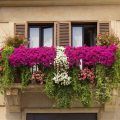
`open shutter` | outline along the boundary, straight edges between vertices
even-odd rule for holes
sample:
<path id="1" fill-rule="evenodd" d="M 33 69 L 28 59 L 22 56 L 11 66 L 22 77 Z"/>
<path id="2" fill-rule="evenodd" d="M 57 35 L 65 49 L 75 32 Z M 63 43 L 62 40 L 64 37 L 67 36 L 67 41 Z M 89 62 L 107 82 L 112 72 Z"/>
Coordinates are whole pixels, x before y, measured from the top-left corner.
<path id="1" fill-rule="evenodd" d="M 110 23 L 108 22 L 98 22 L 98 34 L 101 33 L 101 34 L 110 33 Z"/>
<path id="2" fill-rule="evenodd" d="M 54 46 L 55 48 L 58 44 L 59 46 L 58 39 L 58 22 L 54 22 Z"/>
<path id="3" fill-rule="evenodd" d="M 16 36 L 20 36 L 27 37 L 27 35 L 26 24 L 15 24 L 15 34 Z"/>
<path id="4" fill-rule="evenodd" d="M 71 22 L 58 22 L 58 27 L 57 25 L 58 30 L 57 35 L 57 45 L 62 46 L 66 46 L 71 45 Z"/>

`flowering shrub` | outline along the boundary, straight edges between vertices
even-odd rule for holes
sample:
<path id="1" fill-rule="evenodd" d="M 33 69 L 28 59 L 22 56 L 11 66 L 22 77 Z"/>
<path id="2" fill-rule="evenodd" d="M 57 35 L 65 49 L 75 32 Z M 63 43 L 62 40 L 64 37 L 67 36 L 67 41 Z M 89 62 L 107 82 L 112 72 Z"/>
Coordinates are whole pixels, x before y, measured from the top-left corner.
<path id="1" fill-rule="evenodd" d="M 112 46 L 100 46 L 86 47 L 88 46 L 82 47 L 76 47 L 78 48 L 70 47 L 66 47 L 65 54 L 67 55 L 69 64 L 71 67 L 74 66 L 78 66 L 80 63 L 80 59 L 82 59 L 85 65 L 89 66 L 93 65 L 97 65 L 95 64 L 99 63 L 106 66 L 110 66 L 114 63 L 116 59 L 115 55 L 117 48 L 115 45 L 110 45 Z"/>
<path id="2" fill-rule="evenodd" d="M 22 36 L 17 35 L 19 36 L 9 37 L 6 38 L 4 44 L 5 42 L 5 46 L 7 46 L 11 47 L 9 46 L 17 48 L 21 46 L 22 45 L 28 45 L 28 41 L 29 40 L 25 39 L 25 37 L 21 35 Z"/>
<path id="3" fill-rule="evenodd" d="M 103 34 L 99 34 L 97 37 L 97 45 L 101 45 L 102 46 L 107 45 L 105 46 L 114 45 L 118 45 L 120 42 L 119 37 L 118 37 L 114 34 L 110 34 L 110 35 L 107 33 Z"/>
<path id="4" fill-rule="evenodd" d="M 20 48 L 15 48 L 13 54 L 11 54 L 11 56 L 9 58 L 10 64 L 15 67 L 26 66 L 32 67 L 33 66 L 37 64 L 43 65 L 45 67 L 51 67 L 49 66 L 53 65 L 55 56 L 56 56 L 56 53 L 55 48 L 51 47 L 46 47 L 36 48 L 32 48 L 18 47 Z"/>

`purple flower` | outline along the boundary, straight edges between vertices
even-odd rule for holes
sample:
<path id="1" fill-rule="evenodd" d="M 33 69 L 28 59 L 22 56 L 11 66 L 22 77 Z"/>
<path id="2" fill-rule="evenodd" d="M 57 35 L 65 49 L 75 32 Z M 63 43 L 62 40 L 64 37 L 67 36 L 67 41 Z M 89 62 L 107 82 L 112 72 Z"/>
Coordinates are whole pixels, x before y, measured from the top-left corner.
<path id="1" fill-rule="evenodd" d="M 53 65 L 55 56 L 56 56 L 56 52 L 55 48 L 51 47 L 46 47 L 36 48 L 32 48 L 18 47 L 20 48 L 15 48 L 15 49 L 13 53 L 9 58 L 10 64 L 15 67 L 25 66 L 29 66 L 30 67 L 34 65 L 39 64 L 43 65 L 45 67 L 51 67 L 49 66 Z"/>

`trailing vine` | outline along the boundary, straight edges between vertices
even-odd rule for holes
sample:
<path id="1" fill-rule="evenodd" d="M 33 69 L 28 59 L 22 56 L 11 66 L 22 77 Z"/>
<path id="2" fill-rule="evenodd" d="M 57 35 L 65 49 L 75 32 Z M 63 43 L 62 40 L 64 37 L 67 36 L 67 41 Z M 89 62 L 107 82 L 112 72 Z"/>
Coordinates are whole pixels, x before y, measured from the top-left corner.
<path id="1" fill-rule="evenodd" d="M 29 81 L 31 77 L 31 72 L 29 67 L 23 66 L 25 67 L 22 67 L 20 68 L 21 72 L 21 83 L 22 87 L 24 87 L 28 85 L 29 83 Z"/>
<path id="2" fill-rule="evenodd" d="M 106 73 L 107 70 L 104 66 L 100 65 L 96 65 L 96 97 L 97 101 L 103 104 L 111 98 L 111 85 L 109 83 L 110 79 L 107 78 Z"/>
<path id="3" fill-rule="evenodd" d="M 2 52 L 2 59 L 4 64 L 3 65 L 3 69 L 4 67 L 3 71 L 3 75 L 1 77 L 1 89 L 4 88 L 6 88 L 10 86 L 14 81 L 14 74 L 13 73 L 14 69 L 9 63 L 9 57 L 12 53 L 14 49 L 13 47 L 5 47 Z"/>

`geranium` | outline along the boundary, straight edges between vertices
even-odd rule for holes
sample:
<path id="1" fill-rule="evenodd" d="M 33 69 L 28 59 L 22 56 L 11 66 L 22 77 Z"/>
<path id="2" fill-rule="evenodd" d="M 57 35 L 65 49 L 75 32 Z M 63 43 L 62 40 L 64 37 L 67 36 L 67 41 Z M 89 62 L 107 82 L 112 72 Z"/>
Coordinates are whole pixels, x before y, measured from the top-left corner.
<path id="1" fill-rule="evenodd" d="M 41 70 L 37 71 L 34 71 L 30 80 L 33 81 L 38 81 L 40 83 L 38 84 L 43 84 L 44 74 Z"/>
<path id="2" fill-rule="evenodd" d="M 85 68 L 83 70 L 82 69 L 78 75 L 79 80 L 87 80 L 91 82 L 92 84 L 94 81 L 95 77 L 94 70 L 93 69 Z"/>

